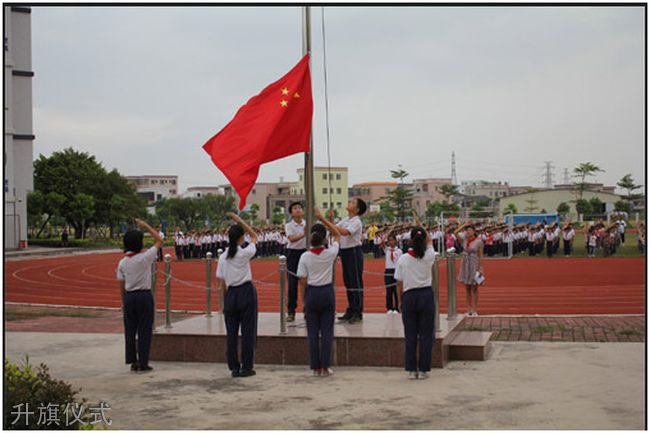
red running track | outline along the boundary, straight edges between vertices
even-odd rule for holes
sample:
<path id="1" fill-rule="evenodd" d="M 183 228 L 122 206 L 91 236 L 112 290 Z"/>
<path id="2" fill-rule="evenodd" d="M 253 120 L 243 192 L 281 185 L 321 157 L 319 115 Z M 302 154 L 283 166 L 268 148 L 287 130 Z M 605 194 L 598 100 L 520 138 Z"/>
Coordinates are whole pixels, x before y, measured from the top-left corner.
<path id="1" fill-rule="evenodd" d="M 486 286 L 479 288 L 479 313 L 484 314 L 645 314 L 644 258 L 553 258 L 516 258 L 511 260 L 484 260 L 483 265 L 487 279 Z M 118 284 L 115 279 L 115 269 L 122 254 L 114 253 L 5 261 L 5 300 L 11 302 L 87 306 L 120 307 Z M 172 280 L 171 309 L 204 311 L 206 303 L 205 280 L 205 262 L 179 262 L 173 261 L 172 276 L 183 281 Z M 260 311 L 271 312 L 279 310 L 278 260 L 252 260 L 254 279 L 263 281 L 257 283 Z M 364 312 L 385 312 L 385 290 L 383 286 L 383 259 L 366 259 L 364 281 L 365 289 Z M 342 311 L 347 304 L 339 263 L 337 271 L 337 310 Z M 440 263 L 441 311 L 446 313 L 447 305 L 445 261 Z M 466 299 L 464 285 L 458 284 L 457 306 L 460 312 L 466 311 Z M 163 276 L 159 275 L 158 283 L 157 308 L 164 308 Z M 213 291 L 213 309 L 217 311 L 217 295 Z M 163 263 L 158 263 L 159 269 L 163 271 Z"/>

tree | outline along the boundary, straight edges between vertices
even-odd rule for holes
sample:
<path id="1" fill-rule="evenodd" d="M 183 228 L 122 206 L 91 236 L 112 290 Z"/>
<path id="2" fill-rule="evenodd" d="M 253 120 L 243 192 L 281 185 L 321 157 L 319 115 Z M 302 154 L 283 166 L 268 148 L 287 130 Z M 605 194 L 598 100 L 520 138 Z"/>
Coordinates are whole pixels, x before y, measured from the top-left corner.
<path id="1" fill-rule="evenodd" d="M 89 195 L 82 193 L 78 193 L 74 195 L 73 208 L 70 217 L 74 220 L 80 222 L 81 231 L 80 238 L 84 240 L 87 227 L 87 222 L 93 215 L 95 211 L 95 198 Z"/>
<path id="2" fill-rule="evenodd" d="M 207 219 L 213 223 L 218 222 L 220 223 L 228 218 L 226 216 L 227 212 L 236 212 L 235 199 L 231 196 L 208 194 L 196 199 L 199 203 L 199 207 L 203 220 Z"/>
<path id="3" fill-rule="evenodd" d="M 620 200 L 615 203 L 615 210 L 618 212 L 625 212 L 629 214 L 632 212 L 632 204 L 630 201 L 624 200 Z"/>
<path id="4" fill-rule="evenodd" d="M 570 211 L 570 207 L 567 203 L 563 202 L 561 202 L 556 209 L 557 213 L 563 216 L 567 215 Z"/>
<path id="5" fill-rule="evenodd" d="M 583 194 L 587 186 L 586 178 L 589 176 L 594 176 L 598 172 L 605 172 L 602 169 L 590 162 L 584 162 L 575 167 L 573 171 L 573 177 L 574 177 L 580 180 L 575 183 L 578 187 L 578 198 L 581 199 L 583 198 Z"/>
<path id="6" fill-rule="evenodd" d="M 111 226 L 119 222 L 128 221 L 135 216 L 143 216 L 146 211 L 144 204 L 128 181 L 115 170 L 107 172 L 95 158 L 87 153 L 80 152 L 68 147 L 62 151 L 54 152 L 49 158 L 42 155 L 34 162 L 34 191 L 38 191 L 46 197 L 50 197 L 51 205 L 50 210 L 44 209 L 44 213 L 60 216 L 74 229 L 76 238 L 81 238 L 90 224 Z M 92 197 L 92 214 L 86 215 L 88 208 L 81 211 L 75 209 L 78 198 L 85 207 L 90 203 L 77 194 L 82 194 Z M 51 197 L 50 193 L 55 193 L 60 195 Z"/>
<path id="7" fill-rule="evenodd" d="M 279 206 L 275 206 L 273 209 L 272 217 L 271 222 L 275 225 L 284 223 L 285 217 L 283 208 Z"/>
<path id="8" fill-rule="evenodd" d="M 592 209 L 591 210 L 591 205 L 589 201 L 585 199 L 577 199 L 575 203 L 576 213 L 578 214 L 587 215 L 591 213 Z"/>
<path id="9" fill-rule="evenodd" d="M 398 170 L 390 170 L 392 178 L 401 180 L 397 187 L 389 192 L 387 196 L 382 197 L 381 201 L 389 204 L 399 220 L 403 221 L 410 210 L 409 208 L 409 204 L 413 196 L 413 192 L 405 188 L 403 183 L 404 179 L 408 176 L 408 172 L 402 169 L 400 164 Z"/>
<path id="10" fill-rule="evenodd" d="M 591 208 L 591 213 L 596 214 L 600 214 L 604 212 L 604 204 L 600 199 L 596 197 L 591 197 L 593 198 L 589 199 L 589 203 Z"/>
<path id="11" fill-rule="evenodd" d="M 459 213 L 460 209 L 459 205 L 452 203 L 435 201 L 428 204 L 425 213 L 425 217 L 430 221 L 438 217 L 444 212 L 447 214 L 454 213 Z"/>
<path id="12" fill-rule="evenodd" d="M 634 182 L 631 174 L 627 174 L 621 178 L 621 180 L 616 184 L 621 188 L 627 190 L 627 196 L 624 197 L 624 199 L 630 201 L 639 199 L 643 197 L 643 194 L 634 194 L 633 191 L 642 187 L 641 185 L 636 185 Z"/>
<path id="13" fill-rule="evenodd" d="M 504 213 L 510 213 L 514 214 L 518 213 L 518 210 L 515 204 L 513 203 L 509 203 L 504 209 Z"/>
<path id="14" fill-rule="evenodd" d="M 447 201 L 451 198 L 453 202 L 453 197 L 459 193 L 458 188 L 458 186 L 450 184 L 444 184 L 437 188 L 440 193 L 444 195 Z"/>
<path id="15" fill-rule="evenodd" d="M 251 204 L 250 209 L 248 213 L 252 224 L 256 223 L 258 217 L 258 213 L 260 209 L 259 205 L 255 203 Z"/>

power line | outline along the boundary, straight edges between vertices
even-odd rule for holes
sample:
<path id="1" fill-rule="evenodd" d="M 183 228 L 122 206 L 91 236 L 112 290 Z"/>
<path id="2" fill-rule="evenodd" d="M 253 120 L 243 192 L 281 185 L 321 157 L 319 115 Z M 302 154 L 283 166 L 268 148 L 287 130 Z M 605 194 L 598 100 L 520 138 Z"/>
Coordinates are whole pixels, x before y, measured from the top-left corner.
<path id="1" fill-rule="evenodd" d="M 452 151 L 451 168 L 451 179 L 452 185 L 458 185 L 456 171 L 455 152 L 453 151 Z"/>

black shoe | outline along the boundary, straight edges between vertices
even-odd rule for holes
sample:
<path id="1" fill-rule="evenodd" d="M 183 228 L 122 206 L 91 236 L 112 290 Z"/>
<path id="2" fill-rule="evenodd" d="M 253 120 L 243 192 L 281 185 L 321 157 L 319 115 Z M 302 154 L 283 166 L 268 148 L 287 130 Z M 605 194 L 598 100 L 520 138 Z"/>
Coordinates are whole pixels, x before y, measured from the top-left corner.
<path id="1" fill-rule="evenodd" d="M 286 321 L 289 322 L 294 322 L 295 320 L 295 314 L 288 314 Z"/>
<path id="2" fill-rule="evenodd" d="M 239 377 L 247 377 L 256 375 L 256 374 L 255 370 L 243 370 L 239 373 Z"/>
<path id="3" fill-rule="evenodd" d="M 348 323 L 353 324 L 357 323 L 362 321 L 362 317 L 358 315 L 353 315 L 348 321 Z"/>
<path id="4" fill-rule="evenodd" d="M 231 373 L 231 375 L 233 378 L 240 377 L 240 375 L 241 375 L 239 370 L 233 370 Z"/>
<path id="5" fill-rule="evenodd" d="M 338 320 L 343 321 L 347 321 L 351 319 L 352 315 L 348 312 L 347 312 L 343 315 L 338 317 Z"/>
<path id="6" fill-rule="evenodd" d="M 133 363 L 132 365 L 131 363 L 130 371 L 133 372 L 137 372 L 139 369 L 139 367 L 137 363 Z"/>
<path id="7" fill-rule="evenodd" d="M 153 367 L 152 367 L 148 365 L 144 366 L 138 366 L 138 372 L 149 372 L 153 370 Z"/>

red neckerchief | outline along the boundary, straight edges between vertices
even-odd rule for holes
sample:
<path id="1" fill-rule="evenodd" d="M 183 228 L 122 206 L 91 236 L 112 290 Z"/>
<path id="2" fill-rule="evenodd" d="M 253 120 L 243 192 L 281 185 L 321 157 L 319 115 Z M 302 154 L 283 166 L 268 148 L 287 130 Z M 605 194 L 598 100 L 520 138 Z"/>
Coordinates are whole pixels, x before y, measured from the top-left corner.
<path id="1" fill-rule="evenodd" d="M 128 257 L 132 257 L 136 255 L 141 253 L 143 251 L 137 252 L 139 253 L 134 253 L 129 251 L 125 254 L 127 258 Z"/>
<path id="2" fill-rule="evenodd" d="M 417 257 L 412 248 L 411 248 L 409 249 L 408 249 L 407 253 L 413 257 L 417 258 Z"/>
<path id="3" fill-rule="evenodd" d="M 394 262 L 394 248 L 390 248 L 390 258 L 391 262 Z"/>
<path id="4" fill-rule="evenodd" d="M 311 250 L 309 251 L 315 254 L 318 255 L 319 255 L 323 252 L 325 248 L 322 246 L 314 248 L 309 249 Z"/>

